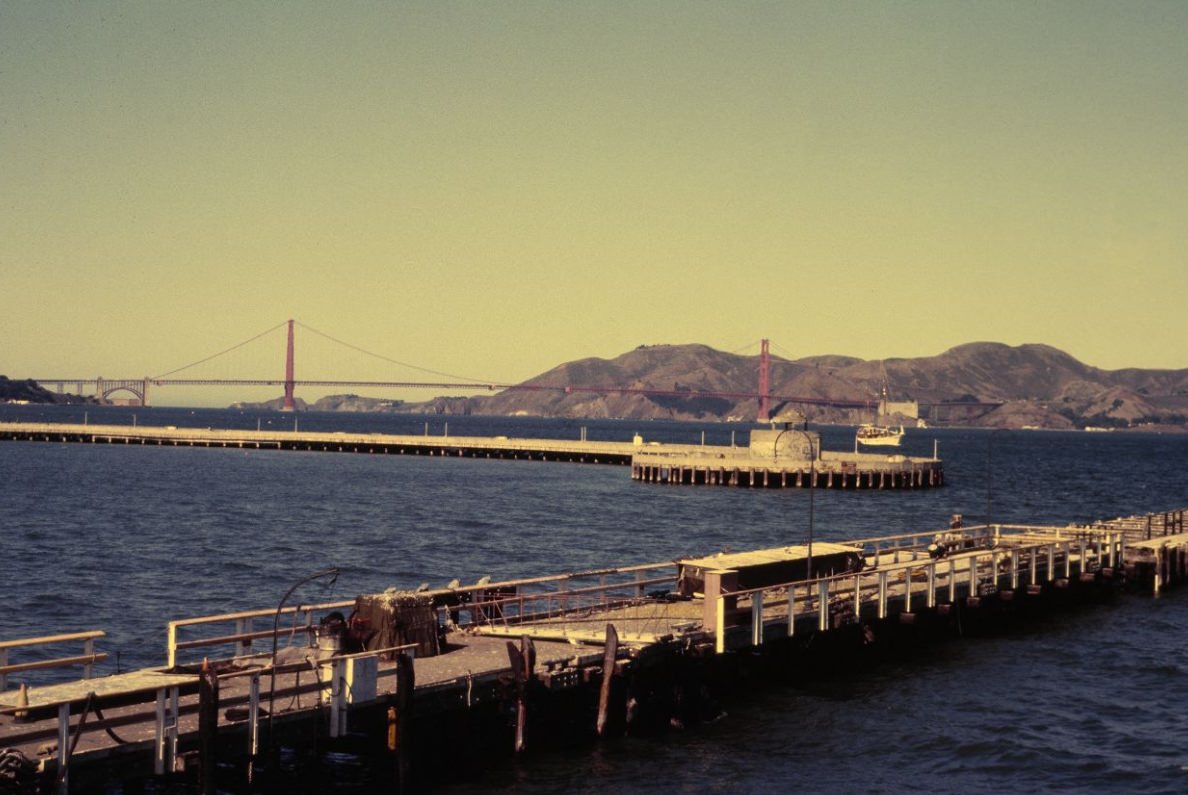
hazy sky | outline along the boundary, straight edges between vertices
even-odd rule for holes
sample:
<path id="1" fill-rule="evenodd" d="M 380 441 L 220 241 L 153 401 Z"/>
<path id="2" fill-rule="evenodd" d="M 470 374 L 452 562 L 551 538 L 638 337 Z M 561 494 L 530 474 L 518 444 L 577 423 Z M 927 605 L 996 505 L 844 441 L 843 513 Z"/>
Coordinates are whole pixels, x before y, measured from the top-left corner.
<path id="1" fill-rule="evenodd" d="M 762 337 L 787 357 L 832 353 L 874 358 L 934 355 L 965 341 L 1048 342 L 1097 367 L 1188 367 L 1188 43 L 1188 2 L 376 2 L 239 2 L 65 3 L 0 1 L 0 373 L 13 377 L 158 375 L 230 347 L 291 319 L 384 357 L 459 376 L 514 383 L 572 358 L 615 356 L 641 344 L 697 342 L 754 354 Z M 298 329 L 298 378 L 435 379 L 328 343 Z M 283 374 L 283 330 L 185 374 L 194 377 L 271 377 Z M 156 401 L 225 404 L 244 395 L 161 391 Z"/>

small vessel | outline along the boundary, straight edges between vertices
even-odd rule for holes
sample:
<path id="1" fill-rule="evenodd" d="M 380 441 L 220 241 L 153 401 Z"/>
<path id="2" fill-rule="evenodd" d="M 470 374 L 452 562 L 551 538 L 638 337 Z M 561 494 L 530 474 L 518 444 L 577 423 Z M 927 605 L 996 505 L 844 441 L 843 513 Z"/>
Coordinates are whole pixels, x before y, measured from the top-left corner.
<path id="1" fill-rule="evenodd" d="M 902 426 L 894 428 L 867 423 L 859 426 L 856 433 L 856 443 L 867 446 L 899 446 L 904 435 L 904 430 Z"/>
<path id="2" fill-rule="evenodd" d="M 855 439 L 855 449 L 858 445 L 871 446 L 900 446 L 904 434 L 904 430 L 902 424 L 895 428 L 880 425 L 873 423 L 865 423 L 858 426 Z M 880 395 L 879 414 L 886 414 L 887 410 L 889 389 L 887 385 L 886 372 L 884 367 Z"/>

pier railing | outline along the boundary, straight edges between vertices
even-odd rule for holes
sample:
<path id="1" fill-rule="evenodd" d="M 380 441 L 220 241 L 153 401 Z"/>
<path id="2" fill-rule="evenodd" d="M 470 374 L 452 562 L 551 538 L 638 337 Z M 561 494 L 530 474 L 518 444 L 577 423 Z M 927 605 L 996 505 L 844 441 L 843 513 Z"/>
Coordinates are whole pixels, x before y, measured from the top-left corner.
<path id="1" fill-rule="evenodd" d="M 534 624 L 571 623 L 577 633 L 581 616 L 597 611 L 605 611 L 668 597 L 676 583 L 676 565 L 669 562 L 645 564 L 494 583 L 469 589 L 468 601 L 439 608 L 440 621 L 464 628 L 509 628 L 530 622 Z"/>
<path id="2" fill-rule="evenodd" d="M 234 656 L 241 657 L 253 654 L 253 642 L 259 639 L 277 637 L 281 639 L 291 638 L 301 633 L 311 642 L 316 631 L 315 614 L 355 607 L 354 599 L 309 605 L 286 606 L 280 610 L 280 616 L 292 617 L 274 633 L 273 628 L 256 629 L 256 620 L 262 618 L 276 618 L 277 609 L 263 609 L 169 621 L 167 628 L 167 667 L 174 668 L 179 662 L 178 653 L 187 649 L 234 646 Z M 198 631 L 198 636 L 183 640 L 179 633 Z M 218 628 L 234 625 L 234 632 L 228 633 Z M 216 629 L 224 634 L 212 634 Z"/>
<path id="3" fill-rule="evenodd" d="M 902 543 L 909 535 L 865 540 L 879 549 L 876 566 L 856 572 L 721 593 L 708 607 L 716 619 L 705 623 L 713 629 L 718 654 L 740 644 L 730 642 L 731 630 L 750 625 L 749 641 L 742 645 L 760 646 L 768 636 L 793 636 L 798 623 L 806 622 L 821 632 L 866 619 L 884 619 L 895 614 L 911 615 L 919 609 L 956 602 L 959 596 L 978 598 L 1003 591 L 1041 588 L 1043 584 L 1065 580 L 1122 565 L 1126 542 L 1121 531 L 1095 531 L 1082 528 L 1061 528 L 999 525 L 974 529 L 973 541 L 992 541 L 991 546 L 976 546 L 935 558 L 902 557 L 918 545 Z"/>
<path id="4" fill-rule="evenodd" d="M 94 646 L 95 639 L 105 637 L 106 633 L 100 630 L 87 631 L 6 641 L 0 641 L 0 691 L 6 690 L 8 685 L 8 676 L 15 673 L 37 670 L 42 670 L 79 665 L 83 666 L 83 679 L 91 679 L 93 671 L 93 665 L 106 659 L 108 654 L 96 652 Z M 43 659 L 10 664 L 9 659 L 10 650 L 30 648 L 82 641 L 83 654 Z"/>

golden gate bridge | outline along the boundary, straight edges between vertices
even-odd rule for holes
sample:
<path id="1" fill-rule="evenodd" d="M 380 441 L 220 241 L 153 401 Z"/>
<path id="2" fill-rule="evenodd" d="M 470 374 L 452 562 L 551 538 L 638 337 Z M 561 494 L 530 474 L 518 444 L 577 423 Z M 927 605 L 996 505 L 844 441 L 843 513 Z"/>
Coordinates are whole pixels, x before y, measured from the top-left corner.
<path id="1" fill-rule="evenodd" d="M 651 397 L 710 398 L 757 401 L 759 419 L 768 419 L 771 406 L 785 403 L 821 406 L 844 409 L 869 409 L 879 404 L 875 399 L 842 399 L 770 394 L 770 355 L 769 340 L 761 339 L 756 391 L 724 391 L 684 389 L 665 389 L 582 384 L 554 385 L 526 382 L 514 384 L 462 379 L 447 381 L 349 380 L 299 379 L 295 376 L 294 326 L 299 325 L 341 345 L 374 355 L 290 319 L 287 323 L 284 378 L 179 378 L 172 375 L 216 358 L 256 340 L 286 324 L 281 324 L 225 350 L 162 375 L 137 378 L 73 377 L 32 378 L 46 388 L 53 387 L 61 393 L 72 385 L 81 396 L 89 390 L 104 403 L 123 391 L 132 395 L 133 405 L 149 406 L 150 389 L 165 387 L 257 387 L 270 386 L 284 388 L 282 411 L 293 411 L 296 407 L 294 396 L 297 387 L 324 388 L 446 389 L 480 392 L 525 391 L 599 394 L 638 395 Z M 989 409 L 1002 404 L 946 401 L 935 405 L 958 406 L 968 409 Z"/>

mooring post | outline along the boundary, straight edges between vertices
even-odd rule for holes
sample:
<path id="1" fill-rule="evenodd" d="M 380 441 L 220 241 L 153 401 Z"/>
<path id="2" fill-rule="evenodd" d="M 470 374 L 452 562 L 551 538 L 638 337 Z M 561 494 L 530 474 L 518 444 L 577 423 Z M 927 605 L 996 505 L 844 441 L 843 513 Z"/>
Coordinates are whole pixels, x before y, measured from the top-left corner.
<path id="1" fill-rule="evenodd" d="M 606 627 L 602 677 L 596 726 L 597 735 L 601 737 L 605 736 L 607 724 L 610 698 L 618 650 L 618 638 L 616 629 L 613 623 L 608 623 Z"/>
<path id="2" fill-rule="evenodd" d="M 527 691 L 534 674 L 536 653 L 532 639 L 524 635 L 521 639 L 521 647 L 517 649 L 513 642 L 508 641 L 507 646 L 512 672 L 515 682 L 517 707 L 516 711 L 515 752 L 520 753 L 524 751 L 526 746 L 525 733 L 527 705 Z"/>
<path id="3" fill-rule="evenodd" d="M 395 720 L 393 724 L 391 710 L 389 710 L 390 727 L 389 748 L 395 752 L 398 792 L 404 793 L 411 791 L 412 749 L 410 733 L 412 725 L 412 707 L 415 685 L 415 670 L 412 656 L 401 651 L 396 657 L 396 693 Z"/>

